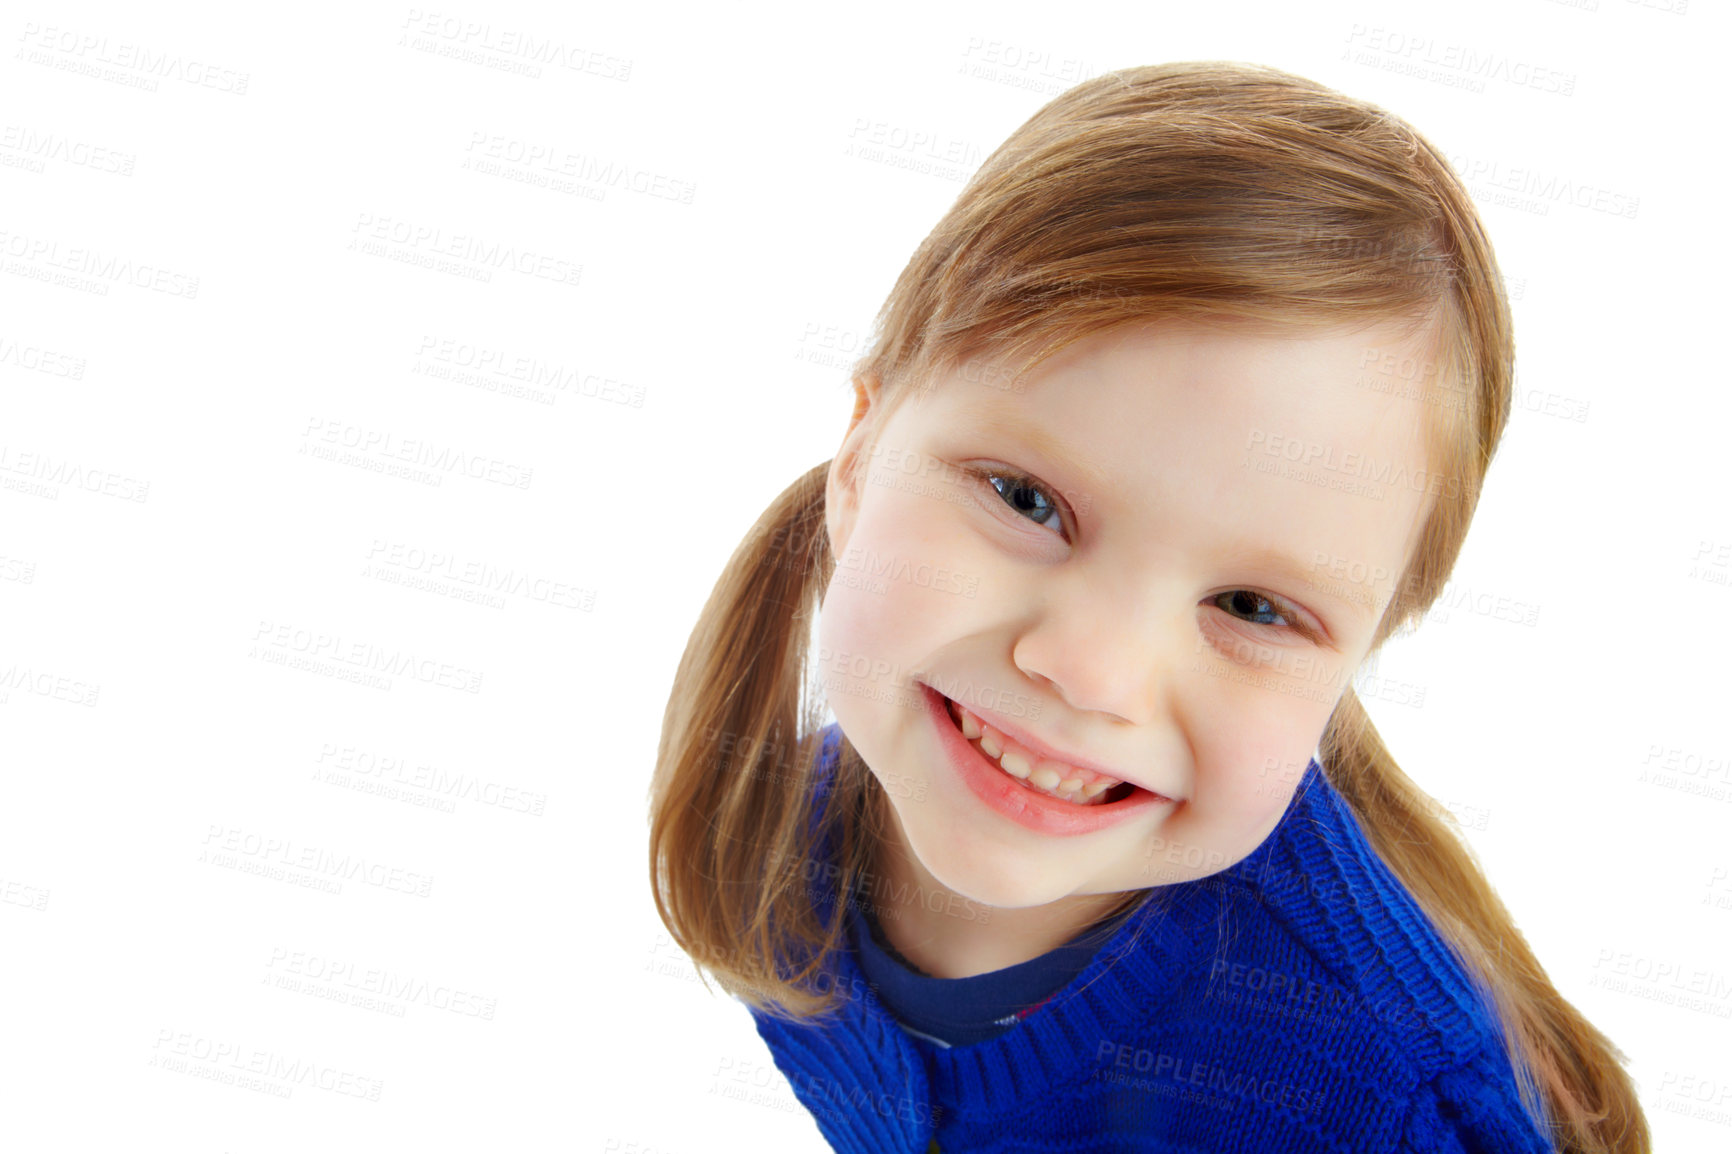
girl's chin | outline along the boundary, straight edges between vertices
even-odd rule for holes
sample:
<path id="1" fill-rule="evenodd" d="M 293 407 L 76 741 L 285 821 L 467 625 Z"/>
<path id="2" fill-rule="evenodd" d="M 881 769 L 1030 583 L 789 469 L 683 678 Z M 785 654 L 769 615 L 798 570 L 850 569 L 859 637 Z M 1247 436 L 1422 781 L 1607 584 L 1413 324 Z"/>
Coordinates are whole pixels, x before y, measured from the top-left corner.
<path id="1" fill-rule="evenodd" d="M 1013 853 L 1007 846 L 999 856 L 979 842 L 945 829 L 935 831 L 936 846 L 915 845 L 923 870 L 948 892 L 907 895 L 909 901 L 919 900 L 931 912 L 949 912 L 965 918 L 981 920 L 988 909 L 1009 910 L 1047 905 L 1068 895 L 1048 869 L 1028 859 L 1026 847 Z"/>

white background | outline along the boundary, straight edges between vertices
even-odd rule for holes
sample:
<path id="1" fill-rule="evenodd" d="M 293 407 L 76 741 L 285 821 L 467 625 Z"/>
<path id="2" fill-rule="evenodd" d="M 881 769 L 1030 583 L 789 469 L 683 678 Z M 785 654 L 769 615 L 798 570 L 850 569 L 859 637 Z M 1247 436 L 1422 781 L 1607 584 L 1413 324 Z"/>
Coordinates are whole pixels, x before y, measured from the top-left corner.
<path id="1" fill-rule="evenodd" d="M 534 4 L 218 6 L 55 3 L 8 9 L 0 81 L 0 991 L 0 1126 L 10 1149 L 819 1151 L 826 1148 L 737 1003 L 704 990 L 657 920 L 648 894 L 645 797 L 666 694 L 688 631 L 724 560 L 775 493 L 835 451 L 850 408 L 845 373 L 895 275 L 982 158 L 1057 91 L 1113 67 L 1211 57 L 1269 63 L 1384 105 L 1439 144 L 1472 181 L 1515 300 L 1520 400 L 1454 579 L 1463 605 L 1387 649 L 1377 675 L 1424 692 L 1371 698 L 1372 714 L 1408 772 L 1454 811 L 1557 987 L 1629 1054 L 1660 1149 L 1719 1150 L 1732 1141 L 1731 744 L 1725 723 L 1732 522 L 1727 512 L 1722 131 L 1722 13 L 1698 0 L 1508 1 L 1466 4 L 859 5 L 852 9 Z M 507 366 L 532 361 L 564 383 L 540 398 L 510 395 Z M 382 471 L 417 452 L 460 454 L 480 476 L 425 465 L 420 479 Z M 1501 597 L 1538 607 L 1531 626 L 1474 610 Z M 416 669 L 361 684 L 355 654 Z M 473 254 L 441 270 L 410 262 L 437 244 Z M 513 180 L 571 162 L 568 189 Z M 561 51 L 524 74 L 526 36 Z M 503 246 L 543 275 L 486 263 Z"/>

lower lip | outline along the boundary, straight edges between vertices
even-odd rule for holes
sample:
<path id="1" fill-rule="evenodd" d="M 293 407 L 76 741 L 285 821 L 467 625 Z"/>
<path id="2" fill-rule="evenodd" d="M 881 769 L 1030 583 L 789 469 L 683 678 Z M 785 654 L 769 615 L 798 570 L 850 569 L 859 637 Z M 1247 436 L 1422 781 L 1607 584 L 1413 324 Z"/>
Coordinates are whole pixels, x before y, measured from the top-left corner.
<path id="1" fill-rule="evenodd" d="M 1085 806 L 1049 797 L 1026 788 L 972 746 L 952 720 L 945 698 L 928 685 L 919 685 L 937 727 L 940 743 L 966 786 L 989 807 L 1026 828 L 1043 834 L 1065 836 L 1096 833 L 1175 803 L 1170 799 L 1139 788 L 1130 798 L 1110 804 Z"/>

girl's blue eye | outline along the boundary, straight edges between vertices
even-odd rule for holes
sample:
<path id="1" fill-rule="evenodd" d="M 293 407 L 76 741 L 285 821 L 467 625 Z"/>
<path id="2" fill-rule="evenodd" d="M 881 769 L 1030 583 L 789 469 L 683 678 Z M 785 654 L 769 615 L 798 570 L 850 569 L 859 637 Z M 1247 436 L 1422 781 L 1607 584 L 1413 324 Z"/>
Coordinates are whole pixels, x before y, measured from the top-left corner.
<path id="1" fill-rule="evenodd" d="M 969 469 L 971 473 L 991 485 L 1008 506 L 1018 513 L 1041 526 L 1063 530 L 1063 524 L 1058 505 L 1051 492 L 1027 475 L 1012 470 L 995 467 Z"/>
<path id="2" fill-rule="evenodd" d="M 1247 589 L 1238 589 L 1215 595 L 1206 600 L 1232 615 L 1242 611 L 1251 617 L 1275 616 L 1281 624 L 1260 620 L 1249 620 L 1248 623 L 1261 627 L 1298 634 L 1314 643 L 1324 644 L 1323 636 L 1303 616 L 1299 611 L 1283 600 Z M 1231 599 L 1228 603 L 1232 608 L 1219 604 L 1224 599 Z M 1267 606 L 1266 611 L 1258 606 Z"/>
<path id="3" fill-rule="evenodd" d="M 1233 590 L 1211 597 L 1210 602 L 1231 613 L 1242 612 L 1254 617 L 1275 616 L 1281 623 L 1296 628 L 1298 623 L 1283 616 L 1284 604 L 1250 590 Z M 1218 604 L 1224 598 L 1231 599 L 1232 610 Z M 1273 622 L 1258 620 L 1249 623 L 1274 627 Z"/>

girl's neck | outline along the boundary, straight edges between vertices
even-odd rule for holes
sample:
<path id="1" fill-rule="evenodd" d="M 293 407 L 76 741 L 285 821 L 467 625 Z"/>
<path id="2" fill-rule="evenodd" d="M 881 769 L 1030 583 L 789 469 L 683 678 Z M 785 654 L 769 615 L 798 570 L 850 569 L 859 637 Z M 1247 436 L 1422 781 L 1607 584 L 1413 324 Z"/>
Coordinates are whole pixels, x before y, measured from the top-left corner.
<path id="1" fill-rule="evenodd" d="M 1075 895 L 1041 906 L 1013 909 L 985 906 L 948 889 L 934 877 L 907 848 L 899 822 L 892 817 L 886 837 L 876 845 L 871 874 L 883 884 L 869 886 L 863 900 L 869 901 L 880 929 L 893 948 L 925 974 L 941 978 L 963 978 L 1005 969 L 1044 955 L 1072 940 L 1097 922 L 1125 897 L 1119 893 Z"/>

